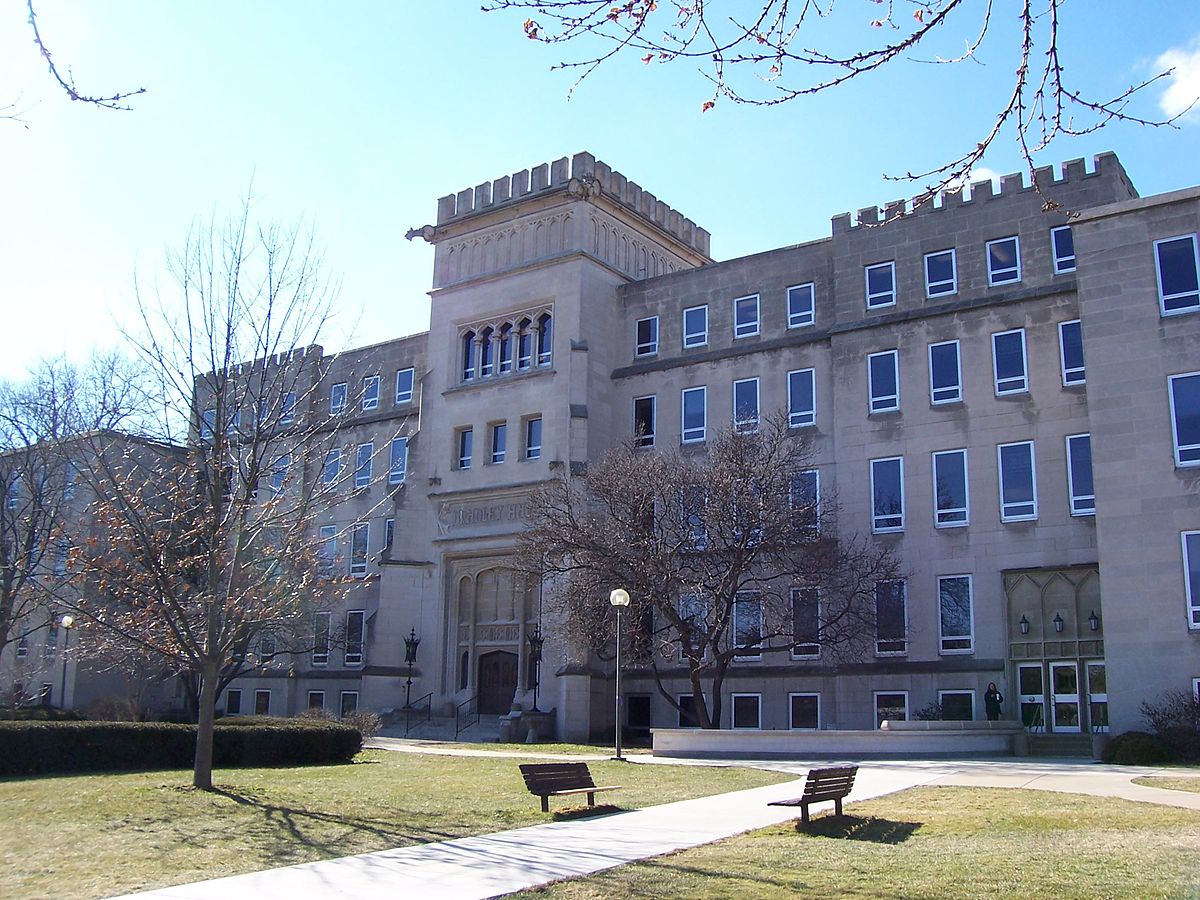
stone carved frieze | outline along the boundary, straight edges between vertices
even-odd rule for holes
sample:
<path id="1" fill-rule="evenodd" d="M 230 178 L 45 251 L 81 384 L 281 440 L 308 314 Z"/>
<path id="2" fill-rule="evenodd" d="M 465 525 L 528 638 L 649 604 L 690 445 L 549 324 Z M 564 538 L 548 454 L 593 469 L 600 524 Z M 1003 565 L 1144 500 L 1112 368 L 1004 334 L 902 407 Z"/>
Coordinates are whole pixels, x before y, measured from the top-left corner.
<path id="1" fill-rule="evenodd" d="M 474 233 L 446 245 L 443 259 L 439 268 L 439 283 L 445 285 L 499 271 L 563 251 L 567 249 L 569 226 L 572 210 L 561 210 L 539 217 L 529 218 Z"/>
<path id="2" fill-rule="evenodd" d="M 593 212 L 589 237 L 591 245 L 587 249 L 597 257 L 617 269 L 638 280 L 677 271 L 682 267 L 675 257 L 664 253 L 661 248 L 651 243 L 631 229 L 604 215 Z"/>
<path id="3" fill-rule="evenodd" d="M 440 535 L 448 535 L 460 532 L 475 532 L 481 530 L 515 531 L 530 517 L 530 505 L 528 497 L 508 497 L 494 500 L 445 501 L 440 504 L 438 510 L 438 523 Z"/>

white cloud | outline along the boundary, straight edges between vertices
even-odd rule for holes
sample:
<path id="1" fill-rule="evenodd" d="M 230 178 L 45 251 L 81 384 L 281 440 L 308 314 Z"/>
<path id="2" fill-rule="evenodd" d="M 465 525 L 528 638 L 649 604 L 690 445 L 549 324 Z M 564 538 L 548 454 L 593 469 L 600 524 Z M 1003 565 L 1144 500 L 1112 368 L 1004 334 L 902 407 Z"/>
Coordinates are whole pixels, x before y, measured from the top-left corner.
<path id="1" fill-rule="evenodd" d="M 1194 121 L 1200 121 L 1200 68 L 1200 41 L 1194 41 L 1191 49 L 1173 48 L 1160 55 L 1153 64 L 1158 71 L 1174 70 L 1165 79 L 1166 86 L 1159 100 L 1160 107 L 1165 116 L 1172 117 L 1179 115 L 1191 107 L 1185 118 Z"/>

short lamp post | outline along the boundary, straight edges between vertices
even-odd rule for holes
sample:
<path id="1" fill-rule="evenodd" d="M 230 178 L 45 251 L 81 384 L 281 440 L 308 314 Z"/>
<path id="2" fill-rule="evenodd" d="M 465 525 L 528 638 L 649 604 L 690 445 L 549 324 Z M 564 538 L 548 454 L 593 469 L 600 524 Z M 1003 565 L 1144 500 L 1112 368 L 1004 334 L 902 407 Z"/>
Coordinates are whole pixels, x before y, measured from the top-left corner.
<path id="1" fill-rule="evenodd" d="M 415 633 L 415 628 L 410 629 L 410 636 L 404 638 L 405 646 L 405 660 L 407 667 L 406 696 L 405 709 L 411 709 L 411 700 L 412 670 L 417 658 L 417 652 L 420 640 Z"/>
<path id="2" fill-rule="evenodd" d="M 74 617 L 68 614 L 61 617 L 60 624 L 64 631 L 64 638 L 59 705 L 61 709 L 66 709 L 66 687 L 68 660 L 68 654 L 70 634 L 74 624 Z"/>
<path id="3" fill-rule="evenodd" d="M 623 760 L 621 744 L 622 716 L 621 695 L 621 610 L 629 606 L 630 602 L 630 595 L 626 590 L 619 588 L 611 591 L 609 601 L 616 612 L 616 652 L 615 707 L 615 760 Z"/>
<path id="4" fill-rule="evenodd" d="M 541 633 L 540 625 L 535 625 L 527 636 L 530 650 L 529 657 L 530 664 L 533 668 L 533 688 L 534 692 L 532 712 L 540 712 L 537 703 L 540 678 L 540 667 L 544 642 L 544 638 Z"/>

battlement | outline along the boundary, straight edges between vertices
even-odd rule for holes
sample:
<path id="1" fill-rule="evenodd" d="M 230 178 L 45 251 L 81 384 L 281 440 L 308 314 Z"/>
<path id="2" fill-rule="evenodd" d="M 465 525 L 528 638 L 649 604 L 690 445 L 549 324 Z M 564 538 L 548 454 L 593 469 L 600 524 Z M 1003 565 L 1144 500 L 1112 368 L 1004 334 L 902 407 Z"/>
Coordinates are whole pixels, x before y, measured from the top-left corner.
<path id="1" fill-rule="evenodd" d="M 583 198 L 602 195 L 704 255 L 709 255 L 710 235 L 707 231 L 587 152 L 579 152 L 570 159 L 566 157 L 487 182 L 438 199 L 437 225 L 442 225 L 464 219 L 472 215 L 509 206 L 541 194 L 564 192 Z"/>
<path id="2" fill-rule="evenodd" d="M 1026 184 L 1024 173 L 1013 173 L 1001 177 L 998 193 L 990 179 L 973 182 L 967 187 L 941 193 L 931 201 L 914 210 L 910 201 L 900 200 L 889 202 L 883 208 L 867 207 L 859 210 L 855 216 L 847 212 L 831 218 L 832 233 L 835 235 L 879 224 L 903 217 L 930 215 L 967 204 L 982 203 L 995 199 L 1003 199 L 1036 192 L 1033 184 Z M 1066 161 L 1057 172 L 1053 166 L 1040 167 L 1034 170 L 1034 179 L 1039 188 L 1053 199 L 1052 190 L 1057 187 L 1079 184 L 1082 180 L 1096 178 L 1113 179 L 1127 191 L 1129 198 L 1136 197 L 1137 193 L 1115 153 L 1105 152 L 1092 157 L 1092 170 L 1088 170 L 1083 159 Z"/>

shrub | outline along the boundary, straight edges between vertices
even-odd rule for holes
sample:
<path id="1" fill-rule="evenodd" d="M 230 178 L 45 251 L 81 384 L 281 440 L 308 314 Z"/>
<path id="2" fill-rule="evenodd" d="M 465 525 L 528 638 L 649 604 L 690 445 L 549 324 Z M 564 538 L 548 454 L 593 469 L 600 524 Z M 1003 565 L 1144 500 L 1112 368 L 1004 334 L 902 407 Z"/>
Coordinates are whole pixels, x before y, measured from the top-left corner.
<path id="1" fill-rule="evenodd" d="M 1155 765 L 1172 761 L 1171 753 L 1168 747 L 1155 736 L 1144 732 L 1127 732 L 1112 739 L 1104 752 L 1104 762 L 1125 765 Z"/>
<path id="2" fill-rule="evenodd" d="M 6 707 L 0 710 L 0 719 L 20 721 L 79 721 L 85 718 L 83 714 L 75 710 L 48 706 L 21 706 L 16 708 Z"/>
<path id="3" fill-rule="evenodd" d="M 914 712 L 913 718 L 918 721 L 938 721 L 943 719 L 943 710 L 942 705 L 935 701 L 922 708 Z"/>
<path id="4" fill-rule="evenodd" d="M 1182 691 L 1167 691 L 1154 701 L 1142 701 L 1140 711 L 1154 733 L 1177 761 L 1188 762 L 1200 761 L 1200 699 Z"/>
<path id="5" fill-rule="evenodd" d="M 359 710 L 342 717 L 342 723 L 356 729 L 364 742 L 378 733 L 382 725 L 380 716 L 375 713 L 364 710 Z"/>

